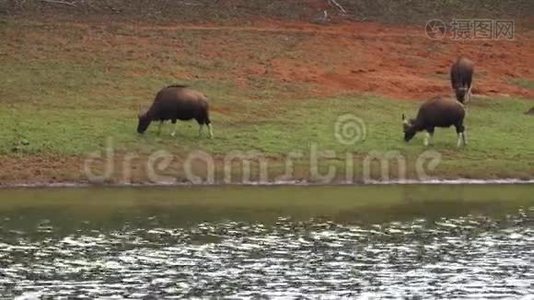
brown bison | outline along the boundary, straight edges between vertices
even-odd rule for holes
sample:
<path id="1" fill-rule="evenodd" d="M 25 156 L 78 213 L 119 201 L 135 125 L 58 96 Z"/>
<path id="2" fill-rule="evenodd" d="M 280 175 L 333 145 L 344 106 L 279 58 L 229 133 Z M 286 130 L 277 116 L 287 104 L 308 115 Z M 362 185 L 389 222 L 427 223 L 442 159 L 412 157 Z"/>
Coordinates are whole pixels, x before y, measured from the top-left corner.
<path id="1" fill-rule="evenodd" d="M 435 127 L 446 127 L 454 126 L 458 135 L 458 141 L 457 146 L 466 145 L 466 137 L 463 122 L 465 115 L 464 105 L 452 98 L 437 96 L 423 103 L 420 107 L 416 118 L 414 119 L 407 120 L 404 114 L 402 115 L 404 134 L 404 140 L 407 142 L 411 140 L 417 132 L 425 130 L 427 133 L 424 143 L 426 147 L 429 143 L 429 141 L 433 136 Z"/>
<path id="2" fill-rule="evenodd" d="M 144 113 L 139 113 L 138 120 L 137 133 L 144 133 L 152 121 L 160 121 L 158 133 L 159 134 L 164 121 L 169 120 L 176 125 L 171 135 L 174 136 L 176 132 L 177 120 L 188 120 L 195 119 L 200 126 L 198 135 L 202 134 L 203 124 L 208 126 L 210 139 L 213 135 L 210 118 L 209 117 L 209 107 L 207 97 L 200 92 L 190 89 L 186 86 L 182 85 L 171 85 L 160 90 L 157 94 L 150 108 Z"/>
<path id="3" fill-rule="evenodd" d="M 464 57 L 459 57 L 455 63 L 451 66 L 450 73 L 451 84 L 453 89 L 455 93 L 456 99 L 462 103 L 470 101 L 471 95 L 472 81 L 474 70 L 474 63 L 470 60 Z"/>

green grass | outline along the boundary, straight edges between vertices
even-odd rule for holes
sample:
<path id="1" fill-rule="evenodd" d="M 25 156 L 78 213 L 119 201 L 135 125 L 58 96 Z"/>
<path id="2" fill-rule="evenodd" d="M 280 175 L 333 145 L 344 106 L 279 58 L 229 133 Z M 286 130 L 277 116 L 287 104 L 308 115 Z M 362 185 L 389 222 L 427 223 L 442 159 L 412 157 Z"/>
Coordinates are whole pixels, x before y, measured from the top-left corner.
<path id="1" fill-rule="evenodd" d="M 524 178 L 532 176 L 534 156 L 534 141 L 531 137 L 534 127 L 531 117 L 522 114 L 530 105 L 529 101 L 513 99 L 476 99 L 471 103 L 467 120 L 469 145 L 462 149 L 456 149 L 456 135 L 453 128 L 436 130 L 434 145 L 427 148 L 422 145 L 423 134 L 419 134 L 408 145 L 402 141 L 400 115 L 404 112 L 413 116 L 419 103 L 398 101 L 373 97 L 356 96 L 344 98 L 299 101 L 287 99 L 284 105 L 280 103 L 258 104 L 260 112 L 262 106 L 278 106 L 277 112 L 269 116 L 258 115 L 254 103 L 243 103 L 240 111 L 227 115 L 214 112 L 212 117 L 215 134 L 215 139 L 197 138 L 197 125 L 193 122 L 180 122 L 177 138 L 169 136 L 172 126 L 168 124 L 159 137 L 156 133 L 157 126 L 151 126 L 145 136 L 139 136 L 135 131 L 136 123 L 135 112 L 128 107 L 108 109 L 92 109 L 89 101 L 78 108 L 70 107 L 39 108 L 25 103 L 11 104 L 0 109 L 0 153 L 7 155 L 39 155 L 54 154 L 83 156 L 90 152 L 103 149 L 107 137 L 112 137 L 116 151 L 147 154 L 162 148 L 173 153 L 186 155 L 190 151 L 199 149 L 221 156 L 234 150 L 257 150 L 269 157 L 285 157 L 288 153 L 296 151 L 304 153 L 306 158 L 313 144 L 320 150 L 333 150 L 341 159 L 347 151 L 362 157 L 371 151 L 399 151 L 411 161 L 424 151 L 430 149 L 440 152 L 443 156 L 437 175 L 486 178 L 515 176 Z M 365 141 L 349 146 L 340 143 L 333 134 L 337 117 L 348 113 L 361 118 L 365 123 L 367 134 Z M 213 106 L 230 106 L 236 100 L 222 97 L 215 100 Z M 57 100 L 46 98 L 42 100 L 52 102 Z"/>
<path id="2" fill-rule="evenodd" d="M 116 152 L 145 155 L 164 149 L 180 156 L 199 149 L 221 157 L 233 150 L 256 150 L 277 161 L 280 168 L 287 153 L 298 151 L 305 155 L 297 164 L 304 169 L 309 166 L 309 154 L 312 144 L 320 150 L 335 150 L 336 158 L 323 161 L 322 167 L 332 164 L 342 168 L 345 153 L 352 152 L 360 162 L 372 151 L 398 151 L 408 159 L 413 176 L 413 164 L 419 155 L 428 149 L 440 152 L 443 159 L 433 174 L 445 178 L 464 177 L 487 178 L 517 177 L 531 179 L 534 175 L 534 124 L 532 117 L 522 114 L 532 106 L 532 102 L 524 99 L 474 99 L 470 105 L 467 120 L 469 146 L 457 150 L 455 129 L 437 129 L 433 146 L 424 148 L 421 133 L 408 144 L 402 141 L 401 113 L 414 117 L 420 103 L 365 95 L 347 95 L 331 98 L 302 99 L 310 87 L 277 81 L 267 76 L 251 75 L 246 88 L 239 88 L 231 79 L 239 64 L 247 64 L 241 60 L 217 62 L 216 67 L 195 56 L 173 56 L 171 48 L 176 44 L 173 40 L 152 49 L 152 44 L 144 46 L 149 53 L 145 56 L 126 42 L 116 49 L 99 40 L 84 48 L 79 29 L 40 26 L 32 23 L 8 23 L 2 30 L 8 42 L 0 44 L 0 111 L 0 155 L 7 157 L 55 156 L 59 155 L 83 157 L 94 151 L 103 150 L 107 138 L 111 136 Z M 215 139 L 198 138 L 197 124 L 190 122 L 180 122 L 177 138 L 170 136 L 171 124 L 158 137 L 154 123 L 143 137 L 136 134 L 138 104 L 149 105 L 158 89 L 176 81 L 190 84 L 209 95 L 212 107 L 212 117 Z M 344 145 L 337 140 L 334 133 L 337 118 L 349 113 L 364 121 L 366 129 L 366 139 L 353 145 Z M 167 32 L 162 35 L 179 36 L 181 51 L 192 55 L 206 33 Z M 280 42 L 276 34 L 266 34 L 261 41 L 269 59 L 285 55 L 278 47 L 281 43 L 291 49 L 293 45 Z M 48 31 L 67 34 L 63 46 L 42 36 Z M 172 73 L 185 71 L 199 76 L 178 78 Z M 223 38 L 239 39 L 238 33 Z M 264 59 L 256 52 L 256 58 L 260 62 Z M 122 28 L 124 35 L 134 33 Z M 253 38 L 244 32 L 245 40 Z M 354 168 L 362 169 L 361 163 Z"/>
<path id="3" fill-rule="evenodd" d="M 80 155 L 99 149 L 106 137 L 113 137 L 117 144 L 130 149 L 153 150 L 159 147 L 179 150 L 197 148 L 220 154 L 233 150 L 255 149 L 271 154 L 283 154 L 293 150 L 306 150 L 312 142 L 326 149 L 338 151 L 353 151 L 358 152 L 400 150 L 410 153 L 427 149 L 422 146 L 423 134 L 419 134 L 408 144 L 402 143 L 401 113 L 414 116 L 419 103 L 356 95 L 352 97 L 302 101 L 287 99 L 285 104 L 271 100 L 266 104 L 258 104 L 259 109 L 255 110 L 255 103 L 243 103 L 240 110 L 227 115 L 214 111 L 212 116 L 216 137 L 213 141 L 197 137 L 197 124 L 193 122 L 179 122 L 178 136 L 174 138 L 169 135 L 172 129 L 170 122 L 163 129 L 163 133 L 158 137 L 156 122 L 152 125 L 144 136 L 138 136 L 135 130 L 137 124 L 135 107 L 127 106 L 120 108 L 109 99 L 111 109 L 95 108 L 89 97 L 78 97 L 77 107 L 70 101 L 63 107 L 52 105 L 58 99 L 52 94 L 35 105 L 21 103 L 4 105 L 0 110 L 0 153 L 9 154 L 14 150 L 9 147 L 23 140 L 28 144 L 20 149 L 29 154 L 50 153 Z M 453 128 L 436 130 L 433 149 L 446 151 L 458 158 L 494 158 L 501 159 L 526 155 L 534 146 L 530 134 L 534 128 L 531 117 L 521 114 L 531 105 L 529 101 L 514 99 L 476 99 L 470 104 L 467 120 L 469 143 L 467 149 L 455 149 L 456 135 Z M 345 114 L 351 114 L 363 120 L 367 133 L 365 141 L 349 146 L 339 143 L 335 137 L 334 130 L 337 118 Z M 220 105 L 228 108 L 235 99 L 219 98 L 213 101 L 214 110 Z M 272 115 L 261 116 L 262 106 L 278 106 Z M 50 107 L 40 107 L 43 103 L 50 103 Z"/>
<path id="4" fill-rule="evenodd" d="M 514 82 L 513 83 L 521 87 L 528 89 L 534 89 L 534 81 L 526 79 L 516 79 L 512 81 Z"/>

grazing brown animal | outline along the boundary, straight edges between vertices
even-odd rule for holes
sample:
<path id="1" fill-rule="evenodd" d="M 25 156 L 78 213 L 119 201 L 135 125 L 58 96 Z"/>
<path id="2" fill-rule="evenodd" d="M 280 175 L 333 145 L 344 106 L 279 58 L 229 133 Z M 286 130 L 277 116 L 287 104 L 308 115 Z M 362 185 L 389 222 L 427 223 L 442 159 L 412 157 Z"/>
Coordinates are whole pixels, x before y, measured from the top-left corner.
<path id="1" fill-rule="evenodd" d="M 525 114 L 530 115 L 534 115 L 534 107 L 531 108 L 531 109 L 526 112 L 525 113 Z"/>
<path id="2" fill-rule="evenodd" d="M 469 101 L 471 97 L 472 81 L 474 70 L 474 63 L 470 60 L 464 57 L 459 57 L 455 63 L 451 66 L 450 73 L 451 84 L 453 89 L 455 93 L 456 99 L 462 103 Z"/>
<path id="3" fill-rule="evenodd" d="M 160 133 L 163 122 L 167 120 L 171 120 L 175 127 L 171 135 L 174 136 L 176 132 L 177 120 L 188 120 L 195 119 L 200 126 L 198 135 L 202 134 L 203 125 L 207 125 L 209 132 L 209 136 L 213 137 L 211 122 L 209 116 L 209 109 L 208 100 L 206 96 L 200 92 L 190 89 L 186 86 L 182 85 L 171 85 L 160 90 L 157 94 L 150 108 L 144 113 L 138 115 L 137 133 L 144 133 L 152 121 L 160 121 L 158 133 Z"/>
<path id="4" fill-rule="evenodd" d="M 416 118 L 414 119 L 407 120 L 404 114 L 402 115 L 404 134 L 404 140 L 407 142 L 411 140 L 417 132 L 425 130 L 427 133 L 424 143 L 426 147 L 429 143 L 429 139 L 433 137 L 435 127 L 446 127 L 454 126 L 458 135 L 458 139 L 457 146 L 460 147 L 463 143 L 464 147 L 467 143 L 466 140 L 465 129 L 463 122 L 465 115 L 465 110 L 463 104 L 450 97 L 446 97 L 438 96 L 424 102 L 420 107 Z"/>

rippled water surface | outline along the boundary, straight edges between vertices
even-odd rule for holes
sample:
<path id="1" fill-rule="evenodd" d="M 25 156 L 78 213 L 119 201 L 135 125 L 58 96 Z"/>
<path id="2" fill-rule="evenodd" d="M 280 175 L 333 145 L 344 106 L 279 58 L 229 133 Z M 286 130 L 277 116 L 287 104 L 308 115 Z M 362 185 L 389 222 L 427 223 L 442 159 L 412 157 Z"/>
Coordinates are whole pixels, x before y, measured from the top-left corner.
<path id="1" fill-rule="evenodd" d="M 161 298 L 201 296 L 310 298 L 372 296 L 382 297 L 519 298 L 534 294 L 534 188 L 507 187 L 431 187 L 384 187 L 362 188 L 333 187 L 329 188 L 287 188 L 270 190 L 261 188 L 194 190 L 140 190 L 0 191 L 0 295 L 7 297 L 74 297 Z"/>

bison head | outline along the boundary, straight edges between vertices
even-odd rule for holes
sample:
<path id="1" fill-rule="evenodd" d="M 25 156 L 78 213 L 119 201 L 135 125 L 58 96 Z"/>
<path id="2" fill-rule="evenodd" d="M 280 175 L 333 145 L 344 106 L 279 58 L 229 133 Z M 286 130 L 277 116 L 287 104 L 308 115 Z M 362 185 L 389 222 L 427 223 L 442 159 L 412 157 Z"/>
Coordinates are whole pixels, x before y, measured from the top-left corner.
<path id="1" fill-rule="evenodd" d="M 403 124 L 404 140 L 407 142 L 411 140 L 415 135 L 417 131 L 415 129 L 413 125 L 415 121 L 414 119 L 406 119 L 405 115 L 403 113 L 402 118 Z"/>
<path id="2" fill-rule="evenodd" d="M 150 124 L 151 123 L 151 119 L 146 113 L 144 114 L 139 114 L 138 117 L 138 121 L 137 132 L 141 134 L 144 133 Z"/>

